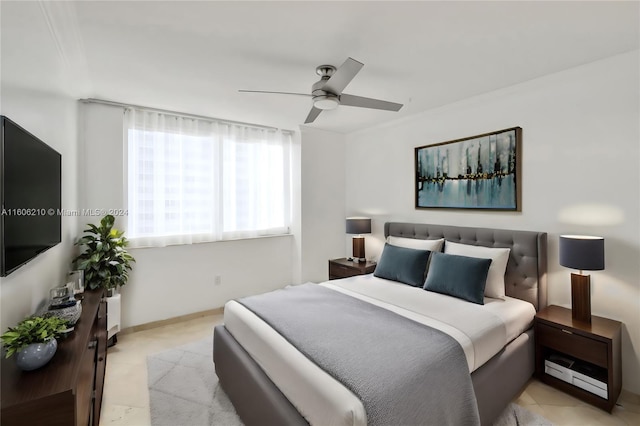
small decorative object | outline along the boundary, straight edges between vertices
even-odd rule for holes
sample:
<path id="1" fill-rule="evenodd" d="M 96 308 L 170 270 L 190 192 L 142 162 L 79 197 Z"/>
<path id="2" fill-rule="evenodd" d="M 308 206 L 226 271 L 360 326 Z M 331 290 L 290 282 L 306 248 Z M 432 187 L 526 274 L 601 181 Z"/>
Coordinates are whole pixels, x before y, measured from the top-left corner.
<path id="1" fill-rule="evenodd" d="M 59 298 L 61 299 L 56 299 L 52 300 L 47 308 L 48 309 L 63 309 L 72 307 L 76 304 L 76 300 L 72 298 Z"/>
<path id="2" fill-rule="evenodd" d="M 81 300 L 76 300 L 73 294 L 74 288 L 74 283 L 70 281 L 67 285 L 54 288 L 50 290 L 50 295 L 51 299 L 48 305 L 36 312 L 35 316 L 47 318 L 50 317 L 56 317 L 65 321 L 69 327 L 67 330 L 67 334 L 73 331 L 73 328 L 80 317 L 82 312 Z"/>
<path id="3" fill-rule="evenodd" d="M 57 348 L 56 338 L 61 336 L 67 328 L 67 322 L 57 317 L 30 317 L 23 320 L 14 327 L 10 327 L 0 338 L 3 342 L 7 358 L 14 354 L 17 354 L 16 360 L 18 367 L 24 370 L 31 370 L 42 367 L 53 357 Z"/>
<path id="4" fill-rule="evenodd" d="M 521 211 L 521 182 L 521 127 L 516 127 L 491 133 L 415 148 L 415 208 L 448 208 Z"/>
<path id="5" fill-rule="evenodd" d="M 590 275 L 583 275 L 582 270 L 604 270 L 604 238 L 600 237 L 576 235 L 561 235 L 559 239 L 559 262 L 561 266 L 579 270 L 579 274 L 571 273 L 571 282 L 572 318 L 581 321 L 591 323 L 590 284 Z"/>
<path id="6" fill-rule="evenodd" d="M 68 277 L 69 281 L 73 283 L 74 294 L 84 293 L 84 270 L 75 270 L 70 272 Z"/>
<path id="7" fill-rule="evenodd" d="M 63 286 L 55 287 L 50 290 L 50 299 L 52 302 L 57 301 L 68 300 L 73 294 L 72 288 L 68 284 Z"/>
<path id="8" fill-rule="evenodd" d="M 82 306 L 80 300 L 73 300 L 73 304 L 69 306 L 62 307 L 58 307 L 50 305 L 48 310 L 42 314 L 45 317 L 57 317 L 67 322 L 70 327 L 73 327 L 79 319 L 81 315 L 82 311 Z"/>
<path id="9" fill-rule="evenodd" d="M 366 262 L 365 253 L 365 243 L 363 234 L 371 233 L 371 219 L 362 217 L 351 217 L 346 219 L 346 234 L 358 234 L 352 238 L 353 244 L 353 257 L 356 262 Z"/>
<path id="10" fill-rule="evenodd" d="M 118 287 L 110 287 L 112 288 L 108 288 L 106 294 L 107 297 L 113 297 L 119 294 L 119 290 Z"/>
<path id="11" fill-rule="evenodd" d="M 85 285 L 92 289 L 100 287 L 107 289 L 125 285 L 129 278 L 128 271 L 132 269 L 131 263 L 136 261 L 125 249 L 128 244 L 123 232 L 113 228 L 115 220 L 114 216 L 108 215 L 101 219 L 99 227 L 88 223 L 88 229 L 84 230 L 85 235 L 77 241 L 76 245 L 85 246 L 84 252 L 75 258 L 73 262 L 77 269 L 84 271 Z"/>

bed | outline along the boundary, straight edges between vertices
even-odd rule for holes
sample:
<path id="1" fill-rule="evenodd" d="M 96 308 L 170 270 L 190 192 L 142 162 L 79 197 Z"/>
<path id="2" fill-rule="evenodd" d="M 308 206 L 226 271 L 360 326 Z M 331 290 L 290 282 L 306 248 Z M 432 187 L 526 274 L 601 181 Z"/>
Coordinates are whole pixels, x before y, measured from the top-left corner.
<path id="1" fill-rule="evenodd" d="M 308 423 L 301 411 L 310 419 L 307 408 L 301 409 L 300 395 L 290 393 L 292 384 L 301 385 L 301 394 L 308 393 L 307 398 L 319 398 L 317 393 L 329 386 L 326 379 L 312 372 L 306 382 L 296 377 L 293 365 L 305 356 L 298 353 L 293 361 L 280 353 L 270 357 L 255 349 L 261 346 L 274 350 L 267 341 L 259 341 L 271 331 L 268 325 L 258 322 L 253 326 L 258 332 L 248 337 L 242 330 L 250 327 L 242 319 L 242 307 L 230 304 L 225 313 L 225 324 L 214 328 L 214 363 L 220 382 L 245 424 L 302 425 Z M 537 232 L 390 222 L 385 224 L 385 236 L 429 240 L 444 238 L 449 242 L 488 247 L 501 247 L 510 249 L 505 275 L 505 299 L 513 300 L 514 306 L 525 301 L 534 311 L 546 307 L 546 234 Z M 470 354 L 465 350 L 480 420 L 483 425 L 490 425 L 527 382 L 534 370 L 533 332 L 530 319 L 509 331 L 508 343 L 494 354 L 487 352 L 470 361 Z M 324 284 L 325 287 L 341 287 L 348 294 L 362 288 L 374 288 L 378 285 L 370 275 L 348 281 L 338 280 Z M 339 387 L 329 392 L 341 401 L 347 401 L 348 392 L 342 395 Z M 353 419 L 354 424 L 367 421 L 365 416 Z M 274 364 L 274 359 L 282 358 L 280 365 Z M 321 423 L 314 419 L 311 424 Z M 350 408 L 354 412 L 358 413 L 358 409 Z M 279 375 L 274 370 L 282 370 Z M 363 295 L 364 300 L 371 296 Z M 326 421 L 333 424 L 340 422 Z"/>

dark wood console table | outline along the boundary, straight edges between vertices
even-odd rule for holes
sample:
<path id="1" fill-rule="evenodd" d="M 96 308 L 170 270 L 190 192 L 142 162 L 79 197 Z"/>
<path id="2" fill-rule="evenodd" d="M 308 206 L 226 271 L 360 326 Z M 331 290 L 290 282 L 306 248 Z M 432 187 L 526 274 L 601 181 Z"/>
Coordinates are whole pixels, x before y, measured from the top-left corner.
<path id="1" fill-rule="evenodd" d="M 59 341 L 58 349 L 50 362 L 42 368 L 27 373 L 18 369 L 13 358 L 1 360 L 1 412 L 0 416 L 3 426 L 44 424 L 52 426 L 56 425 L 97 426 L 99 422 L 107 354 L 106 303 L 103 299 L 103 290 L 85 291 L 82 303 L 82 313 L 73 333 L 65 339 Z"/>

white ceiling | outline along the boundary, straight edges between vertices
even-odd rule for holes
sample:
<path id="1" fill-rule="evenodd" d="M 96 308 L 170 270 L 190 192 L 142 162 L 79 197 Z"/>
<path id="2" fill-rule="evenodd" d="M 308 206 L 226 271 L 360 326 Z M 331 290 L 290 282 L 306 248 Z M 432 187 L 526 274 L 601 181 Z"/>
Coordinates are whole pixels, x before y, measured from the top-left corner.
<path id="1" fill-rule="evenodd" d="M 399 113 L 340 106 L 337 110 L 323 112 L 311 127 L 342 132 L 354 131 L 562 70 L 639 48 L 639 3 L 607 1 L 531 2 L 435 2 L 278 2 L 156 1 L 94 2 L 1 2 L 2 84 L 34 90 L 54 91 L 78 98 L 96 98 L 293 129 L 303 122 L 312 104 L 309 98 L 293 96 L 237 93 L 238 89 L 308 92 L 318 78 L 314 69 L 321 64 L 339 65 L 350 56 L 366 64 L 344 92 L 406 104 Z"/>

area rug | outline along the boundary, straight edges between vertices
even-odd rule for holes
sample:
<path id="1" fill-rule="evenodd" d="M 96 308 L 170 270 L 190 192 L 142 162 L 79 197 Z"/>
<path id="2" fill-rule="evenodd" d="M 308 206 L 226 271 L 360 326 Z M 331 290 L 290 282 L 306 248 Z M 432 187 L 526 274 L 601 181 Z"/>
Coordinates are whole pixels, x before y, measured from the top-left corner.
<path id="1" fill-rule="evenodd" d="M 231 403 L 219 384 L 212 361 L 212 351 L 213 345 L 211 337 L 159 353 L 147 357 L 148 381 L 150 400 L 151 424 L 155 426 L 243 426 Z M 540 416 L 518 405 L 511 403 L 493 426 L 551 426 L 552 423 Z"/>

